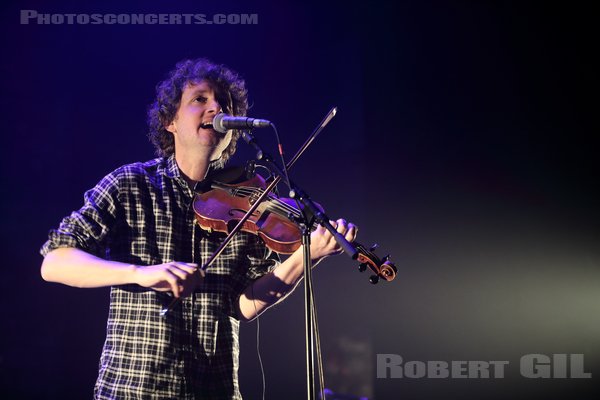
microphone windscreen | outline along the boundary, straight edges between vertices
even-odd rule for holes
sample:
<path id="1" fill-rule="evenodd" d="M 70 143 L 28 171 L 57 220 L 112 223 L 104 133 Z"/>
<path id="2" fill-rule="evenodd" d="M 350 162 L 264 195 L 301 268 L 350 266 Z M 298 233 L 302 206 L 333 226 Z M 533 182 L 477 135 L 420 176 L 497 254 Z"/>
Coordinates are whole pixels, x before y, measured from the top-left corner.
<path id="1" fill-rule="evenodd" d="M 223 113 L 218 113 L 213 119 L 213 129 L 218 132 L 222 133 L 226 133 L 228 129 L 224 127 L 223 122 L 223 118 L 227 115 Z"/>

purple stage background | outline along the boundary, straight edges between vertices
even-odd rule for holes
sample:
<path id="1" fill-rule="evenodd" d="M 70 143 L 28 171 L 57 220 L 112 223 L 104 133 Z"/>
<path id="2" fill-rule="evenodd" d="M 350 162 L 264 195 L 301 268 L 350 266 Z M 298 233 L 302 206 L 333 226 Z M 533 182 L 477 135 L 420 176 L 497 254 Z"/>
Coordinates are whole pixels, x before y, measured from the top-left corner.
<path id="1" fill-rule="evenodd" d="M 584 3 L 431 1 L 346 3 L 308 2 L 138 2 L 8 1 L 2 5 L 2 195 L 2 344 L 0 348 L 0 397 L 4 399 L 90 399 L 105 331 L 109 289 L 78 289 L 43 282 L 39 274 L 41 244 L 63 216 L 81 205 L 83 193 L 107 173 L 123 164 L 155 157 L 146 136 L 145 110 L 153 99 L 155 84 L 182 58 L 207 57 L 239 71 L 247 80 L 252 106 L 248 115 L 275 121 L 289 155 L 294 152 L 331 106 L 339 106 L 339 114 L 294 169 L 292 177 L 335 217 L 342 216 L 360 225 L 359 241 L 379 243 L 381 256 L 390 252 L 400 272 L 396 281 L 372 286 L 346 256 L 328 260 L 314 271 L 315 287 L 325 357 L 327 386 L 335 391 L 378 399 L 417 399 L 592 398 L 600 373 L 600 245 L 597 119 L 591 117 L 597 95 L 598 67 L 591 61 L 597 50 L 594 15 Z M 302 290 L 260 317 L 260 345 L 266 372 L 267 399 L 301 399 L 305 397 Z M 258 14 L 257 24 L 100 24 L 20 24 L 20 9 L 52 14 L 133 13 Z M 377 378 L 377 354 L 397 354 L 406 361 L 509 361 L 503 378 Z M 528 379 L 519 373 L 519 359 L 526 354 L 583 354 L 592 379 Z M 245 399 L 260 399 L 262 384 L 256 356 L 255 322 L 243 325 L 240 380 Z M 241 163 L 254 155 L 241 142 L 234 162 Z M 257 133 L 264 145 L 273 146 L 273 135 L 269 131 Z"/>

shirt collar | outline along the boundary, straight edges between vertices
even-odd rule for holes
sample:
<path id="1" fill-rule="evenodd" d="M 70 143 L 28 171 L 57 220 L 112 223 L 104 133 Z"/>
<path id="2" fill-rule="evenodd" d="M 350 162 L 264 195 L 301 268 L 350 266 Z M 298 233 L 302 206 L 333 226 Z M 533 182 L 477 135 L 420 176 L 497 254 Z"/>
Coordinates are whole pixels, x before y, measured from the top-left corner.
<path id="1" fill-rule="evenodd" d="M 166 176 L 172 178 L 177 178 L 181 177 L 181 173 L 178 166 L 176 162 L 174 153 L 173 153 L 166 159 L 166 163 L 164 165 L 164 171 L 160 171 Z"/>
<path id="2" fill-rule="evenodd" d="M 181 177 L 181 172 L 179 168 L 175 159 L 175 154 L 173 153 L 167 158 L 161 167 L 160 173 L 170 178 L 176 179 Z M 219 159 L 214 161 L 210 162 L 207 173 L 207 175 L 211 172 L 215 170 L 223 168 L 223 163 L 221 159 Z"/>

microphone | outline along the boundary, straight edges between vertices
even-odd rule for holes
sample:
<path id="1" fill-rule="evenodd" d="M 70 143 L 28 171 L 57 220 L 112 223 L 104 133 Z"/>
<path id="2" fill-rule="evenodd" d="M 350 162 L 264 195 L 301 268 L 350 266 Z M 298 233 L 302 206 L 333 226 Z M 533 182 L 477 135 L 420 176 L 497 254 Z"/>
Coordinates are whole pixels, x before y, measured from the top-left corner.
<path id="1" fill-rule="evenodd" d="M 245 117 L 237 117 L 228 115 L 223 113 L 218 113 L 214 118 L 212 124 L 214 130 L 221 133 L 225 133 L 231 129 L 242 129 L 265 128 L 271 126 L 271 122 L 267 120 Z"/>

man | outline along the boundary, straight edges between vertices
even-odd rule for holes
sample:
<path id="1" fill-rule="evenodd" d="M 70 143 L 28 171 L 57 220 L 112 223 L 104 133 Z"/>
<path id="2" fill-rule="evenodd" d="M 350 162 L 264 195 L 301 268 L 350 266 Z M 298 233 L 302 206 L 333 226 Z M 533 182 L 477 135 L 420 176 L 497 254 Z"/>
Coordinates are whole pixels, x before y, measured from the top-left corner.
<path id="1" fill-rule="evenodd" d="M 199 59 L 182 61 L 157 88 L 157 98 L 149 110 L 150 137 L 160 157 L 148 162 L 125 165 L 109 174 L 85 195 L 84 207 L 63 219 L 59 228 L 50 232 L 49 239 L 41 249 L 44 259 L 41 271 L 45 280 L 77 287 L 111 287 L 107 335 L 100 362 L 95 399 L 199 399 L 241 399 L 237 380 L 239 320 L 251 320 L 292 291 L 302 277 L 302 254 L 300 249 L 282 262 L 261 243 L 257 236 L 241 231 L 202 279 L 196 270 L 217 248 L 222 237 L 202 230 L 196 223 L 191 205 L 195 185 L 205 179 L 208 173 L 221 168 L 234 151 L 239 132 L 233 131 L 221 134 L 206 126 L 218 112 L 244 116 L 247 109 L 247 96 L 244 81 L 227 67 Z M 314 263 L 341 251 L 329 233 L 319 226 L 312 235 L 311 250 Z M 356 236 L 356 227 L 341 219 L 336 222 L 337 229 L 351 242 Z M 164 318 L 159 315 L 161 309 L 172 300 L 172 295 L 181 299 L 181 303 Z"/>

